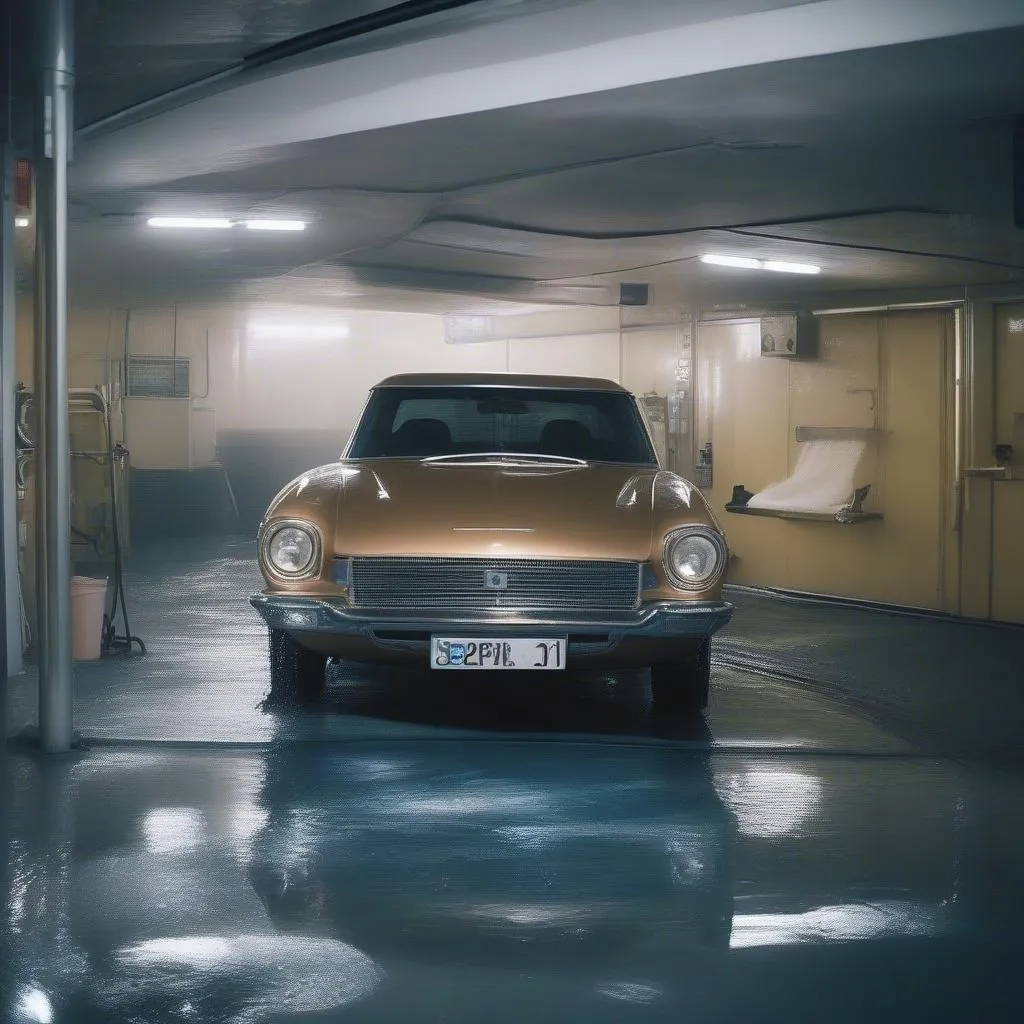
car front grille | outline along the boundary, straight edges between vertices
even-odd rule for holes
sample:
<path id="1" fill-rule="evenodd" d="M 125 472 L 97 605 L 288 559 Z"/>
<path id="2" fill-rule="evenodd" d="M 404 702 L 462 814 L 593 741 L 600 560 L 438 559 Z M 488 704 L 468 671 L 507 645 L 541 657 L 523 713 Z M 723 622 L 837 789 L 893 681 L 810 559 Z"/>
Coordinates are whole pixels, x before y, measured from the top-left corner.
<path id="1" fill-rule="evenodd" d="M 447 558 L 361 557 L 352 559 L 350 600 L 354 605 L 375 608 L 438 610 L 532 610 L 611 611 L 633 609 L 639 600 L 640 564 L 616 561 Z"/>

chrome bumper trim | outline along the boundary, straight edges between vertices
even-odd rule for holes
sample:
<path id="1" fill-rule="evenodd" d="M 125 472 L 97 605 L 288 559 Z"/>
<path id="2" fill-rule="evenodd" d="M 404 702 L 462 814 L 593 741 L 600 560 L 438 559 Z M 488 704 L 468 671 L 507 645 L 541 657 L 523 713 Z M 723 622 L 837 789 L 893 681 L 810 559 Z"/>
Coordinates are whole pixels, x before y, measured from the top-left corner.
<path id="1" fill-rule="evenodd" d="M 730 603 L 650 602 L 633 611 L 600 615 L 568 614 L 564 611 L 538 611 L 504 616 L 468 611 L 443 617 L 435 610 L 424 612 L 367 609 L 329 600 L 281 595 L 256 594 L 249 600 L 270 628 L 293 632 L 312 632 L 333 635 L 365 636 L 370 639 L 375 630 L 404 630 L 438 633 L 464 633 L 474 630 L 500 630 L 503 635 L 536 635 L 548 632 L 583 634 L 594 633 L 622 637 L 709 637 L 728 623 L 734 611 Z"/>

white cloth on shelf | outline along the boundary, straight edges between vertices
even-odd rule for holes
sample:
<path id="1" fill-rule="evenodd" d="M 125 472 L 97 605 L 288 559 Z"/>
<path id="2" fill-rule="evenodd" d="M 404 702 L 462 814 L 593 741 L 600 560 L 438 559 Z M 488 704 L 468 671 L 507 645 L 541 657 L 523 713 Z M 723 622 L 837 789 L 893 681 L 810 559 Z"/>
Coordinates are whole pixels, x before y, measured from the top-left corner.
<path id="1" fill-rule="evenodd" d="M 748 502 L 748 507 L 790 511 L 834 513 L 849 502 L 855 489 L 856 472 L 866 448 L 866 442 L 861 440 L 821 440 L 802 442 L 799 446 L 799 454 L 796 466 L 790 477 L 785 480 L 771 485 L 754 495 Z"/>

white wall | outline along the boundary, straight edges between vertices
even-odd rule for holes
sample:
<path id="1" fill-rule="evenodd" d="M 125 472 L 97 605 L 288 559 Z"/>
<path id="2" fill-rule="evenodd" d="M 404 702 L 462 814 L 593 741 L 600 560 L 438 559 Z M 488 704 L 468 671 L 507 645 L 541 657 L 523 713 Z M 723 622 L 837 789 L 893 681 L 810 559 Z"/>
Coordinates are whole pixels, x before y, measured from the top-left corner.
<path id="1" fill-rule="evenodd" d="M 223 427 L 249 429 L 348 429 L 354 424 L 370 387 L 386 376 L 401 372 L 460 371 L 504 372 L 506 360 L 503 344 L 446 345 L 441 316 L 358 311 L 339 314 L 338 320 L 348 326 L 348 337 L 326 340 L 268 339 L 249 335 L 244 326 L 239 329 L 239 375 L 237 387 L 217 390 L 216 403 Z"/>
<path id="2" fill-rule="evenodd" d="M 509 343 L 509 371 L 516 373 L 565 374 L 583 376 L 593 376 L 615 380 L 620 378 L 620 355 L 618 334 L 599 334 L 593 335 L 542 339 L 518 340 Z"/>
<path id="3" fill-rule="evenodd" d="M 401 372 L 438 371 L 550 373 L 602 377 L 616 380 L 637 393 L 672 390 L 679 339 L 672 327 L 619 333 L 619 308 L 562 309 L 494 318 L 500 332 L 505 323 L 518 338 L 469 344 L 446 344 L 443 318 L 439 315 L 277 307 L 271 310 L 230 304 L 210 306 L 184 305 L 177 307 L 126 310 L 72 308 L 69 319 L 69 369 L 71 386 L 101 385 L 123 357 L 126 329 L 131 354 L 189 357 L 194 404 L 214 409 L 217 430 L 337 430 L 342 433 L 353 427 L 370 387 L 385 376 Z M 31 382 L 31 307 L 19 308 L 19 377 Z M 343 337 L 311 341 L 303 325 L 344 325 L 349 333 Z M 253 332 L 253 325 L 292 325 L 292 337 L 270 337 Z"/>
<path id="4" fill-rule="evenodd" d="M 344 339 L 319 341 L 253 338 L 240 322 L 235 340 L 214 357 L 213 397 L 221 427 L 244 429 L 350 429 L 359 413 L 370 386 L 394 373 L 439 371 L 545 373 L 603 377 L 621 382 L 634 391 L 667 393 L 673 386 L 679 339 L 672 328 L 620 334 L 605 324 L 617 323 L 618 311 L 583 309 L 508 318 L 518 333 L 551 331 L 550 336 L 452 345 L 445 342 L 443 317 L 430 315 L 352 311 L 336 314 L 350 331 Z M 577 335 L 578 329 L 595 330 L 595 334 Z"/>

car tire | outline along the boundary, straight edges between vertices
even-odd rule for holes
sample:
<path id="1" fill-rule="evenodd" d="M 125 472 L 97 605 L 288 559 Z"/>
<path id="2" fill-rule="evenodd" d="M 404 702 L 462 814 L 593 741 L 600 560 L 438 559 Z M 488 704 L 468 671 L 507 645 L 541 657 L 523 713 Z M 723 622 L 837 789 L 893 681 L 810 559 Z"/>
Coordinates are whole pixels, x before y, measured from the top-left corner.
<path id="1" fill-rule="evenodd" d="M 271 688 L 271 697 L 280 700 L 310 700 L 319 697 L 325 689 L 327 656 L 310 651 L 299 644 L 287 633 L 281 630 L 271 630 L 269 640 Z"/>
<path id="2" fill-rule="evenodd" d="M 656 712 L 674 714 L 694 714 L 708 707 L 710 682 L 710 660 L 711 642 L 709 638 L 695 642 L 687 654 L 675 661 L 651 665 L 651 690 L 653 706 Z"/>

